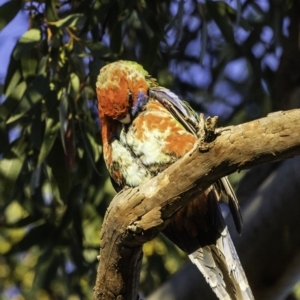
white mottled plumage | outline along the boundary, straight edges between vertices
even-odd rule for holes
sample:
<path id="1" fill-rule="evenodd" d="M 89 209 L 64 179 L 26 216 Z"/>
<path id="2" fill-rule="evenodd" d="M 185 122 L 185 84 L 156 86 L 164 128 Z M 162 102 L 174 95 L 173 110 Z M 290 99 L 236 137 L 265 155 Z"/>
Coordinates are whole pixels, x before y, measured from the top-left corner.
<path id="1" fill-rule="evenodd" d="M 125 147 L 119 140 L 115 140 L 111 143 L 112 151 L 112 161 L 116 164 L 115 168 L 119 170 L 125 177 L 126 175 L 127 180 L 126 184 L 130 186 L 137 186 L 148 180 L 152 177 L 147 169 L 147 168 L 141 166 L 141 163 L 134 157 L 132 155 L 129 149 Z"/>

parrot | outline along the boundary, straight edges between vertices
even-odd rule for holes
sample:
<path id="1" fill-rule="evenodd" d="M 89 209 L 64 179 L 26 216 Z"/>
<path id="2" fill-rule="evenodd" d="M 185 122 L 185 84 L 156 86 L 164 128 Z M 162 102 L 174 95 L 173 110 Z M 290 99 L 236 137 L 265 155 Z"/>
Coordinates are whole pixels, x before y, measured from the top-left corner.
<path id="1" fill-rule="evenodd" d="M 96 90 L 101 128 L 104 161 L 109 172 L 114 188 L 118 191 L 127 187 L 136 187 L 146 182 L 167 168 L 191 150 L 197 141 L 199 116 L 188 103 L 182 100 L 170 90 L 159 85 L 156 79 L 151 77 L 141 65 L 133 61 L 120 60 L 106 65 L 102 67 L 96 81 Z M 177 211 L 163 231 L 164 235 L 186 253 L 202 274 L 219 300 L 249 300 L 254 298 L 223 217 L 220 205 L 220 200 L 226 202 L 230 208 L 238 233 L 242 230 L 242 218 L 237 198 L 227 178 L 223 177 L 213 184 L 205 191 L 195 196 L 184 206 Z"/>

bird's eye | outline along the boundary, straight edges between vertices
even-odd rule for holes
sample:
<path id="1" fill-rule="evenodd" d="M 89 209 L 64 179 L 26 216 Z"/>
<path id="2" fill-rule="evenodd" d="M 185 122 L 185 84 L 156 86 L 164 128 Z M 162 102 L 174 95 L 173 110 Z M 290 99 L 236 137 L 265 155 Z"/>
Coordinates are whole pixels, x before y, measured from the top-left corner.
<path id="1" fill-rule="evenodd" d="M 128 102 L 130 106 L 133 104 L 133 99 L 132 94 L 130 90 L 128 90 Z"/>

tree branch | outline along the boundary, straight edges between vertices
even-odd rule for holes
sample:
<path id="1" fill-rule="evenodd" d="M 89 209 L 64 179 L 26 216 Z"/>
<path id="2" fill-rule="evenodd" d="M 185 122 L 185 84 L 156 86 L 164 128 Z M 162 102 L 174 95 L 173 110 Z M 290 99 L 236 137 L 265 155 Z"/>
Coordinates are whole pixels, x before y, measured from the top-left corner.
<path id="1" fill-rule="evenodd" d="M 241 262 L 245 271 L 255 299 L 274 300 L 281 300 L 286 298 L 299 280 L 300 258 L 300 237 L 299 233 L 300 223 L 299 213 L 300 209 L 299 195 L 300 191 L 300 156 L 278 163 L 266 164 L 251 168 L 242 179 L 236 193 L 240 203 L 244 221 L 244 225 L 241 237 L 237 234 L 232 217 L 228 216 L 226 221 Z M 159 299 L 178 300 L 184 299 L 197 300 L 201 294 L 201 300 L 216 300 L 216 297 L 194 264 L 189 262 L 172 276 L 169 280 L 148 296 L 146 300 L 155 300 Z"/>
<path id="2" fill-rule="evenodd" d="M 219 129 L 217 139 L 210 144 L 206 152 L 200 152 L 198 146 L 159 175 L 137 188 L 124 190 L 115 196 L 107 211 L 101 233 L 101 248 L 97 279 L 94 291 L 94 299 L 136 299 L 138 286 L 140 265 L 142 254 L 141 248 L 144 243 L 151 239 L 167 225 L 168 221 L 177 210 L 188 203 L 194 194 L 202 191 L 218 179 L 235 171 L 252 167 L 265 162 L 280 160 L 300 154 L 300 109 L 274 113 L 264 118 L 236 126 Z"/>

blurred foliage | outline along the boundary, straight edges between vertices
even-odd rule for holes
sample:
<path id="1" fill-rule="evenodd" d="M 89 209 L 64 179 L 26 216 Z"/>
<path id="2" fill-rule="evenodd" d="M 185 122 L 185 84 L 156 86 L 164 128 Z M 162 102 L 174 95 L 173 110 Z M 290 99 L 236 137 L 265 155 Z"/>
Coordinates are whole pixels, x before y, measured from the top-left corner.
<path id="1" fill-rule="evenodd" d="M 61 1 L 55 0 L 31 1 L 11 0 L 0 6 L 0 30 L 12 21 L 20 10 L 28 12 L 28 29 L 20 38 L 12 51 L 5 81 L 1 87 L 0 126 L 0 295 L 0 299 L 90 299 L 95 280 L 101 223 L 107 206 L 114 194 L 101 155 L 101 145 L 95 97 L 95 81 L 101 67 L 108 62 L 123 59 L 135 60 L 142 64 L 161 84 L 170 88 L 192 103 L 194 108 L 210 114 L 219 114 L 221 123 L 239 123 L 265 115 L 274 107 L 271 98 L 274 79 L 283 49 L 281 44 L 288 35 L 289 15 L 296 2 L 290 1 L 254 1 L 134 0 L 130 1 L 110 0 Z M 184 255 L 162 236 L 144 245 L 143 269 L 141 276 L 141 289 L 146 295 L 178 269 L 185 259 Z"/>

